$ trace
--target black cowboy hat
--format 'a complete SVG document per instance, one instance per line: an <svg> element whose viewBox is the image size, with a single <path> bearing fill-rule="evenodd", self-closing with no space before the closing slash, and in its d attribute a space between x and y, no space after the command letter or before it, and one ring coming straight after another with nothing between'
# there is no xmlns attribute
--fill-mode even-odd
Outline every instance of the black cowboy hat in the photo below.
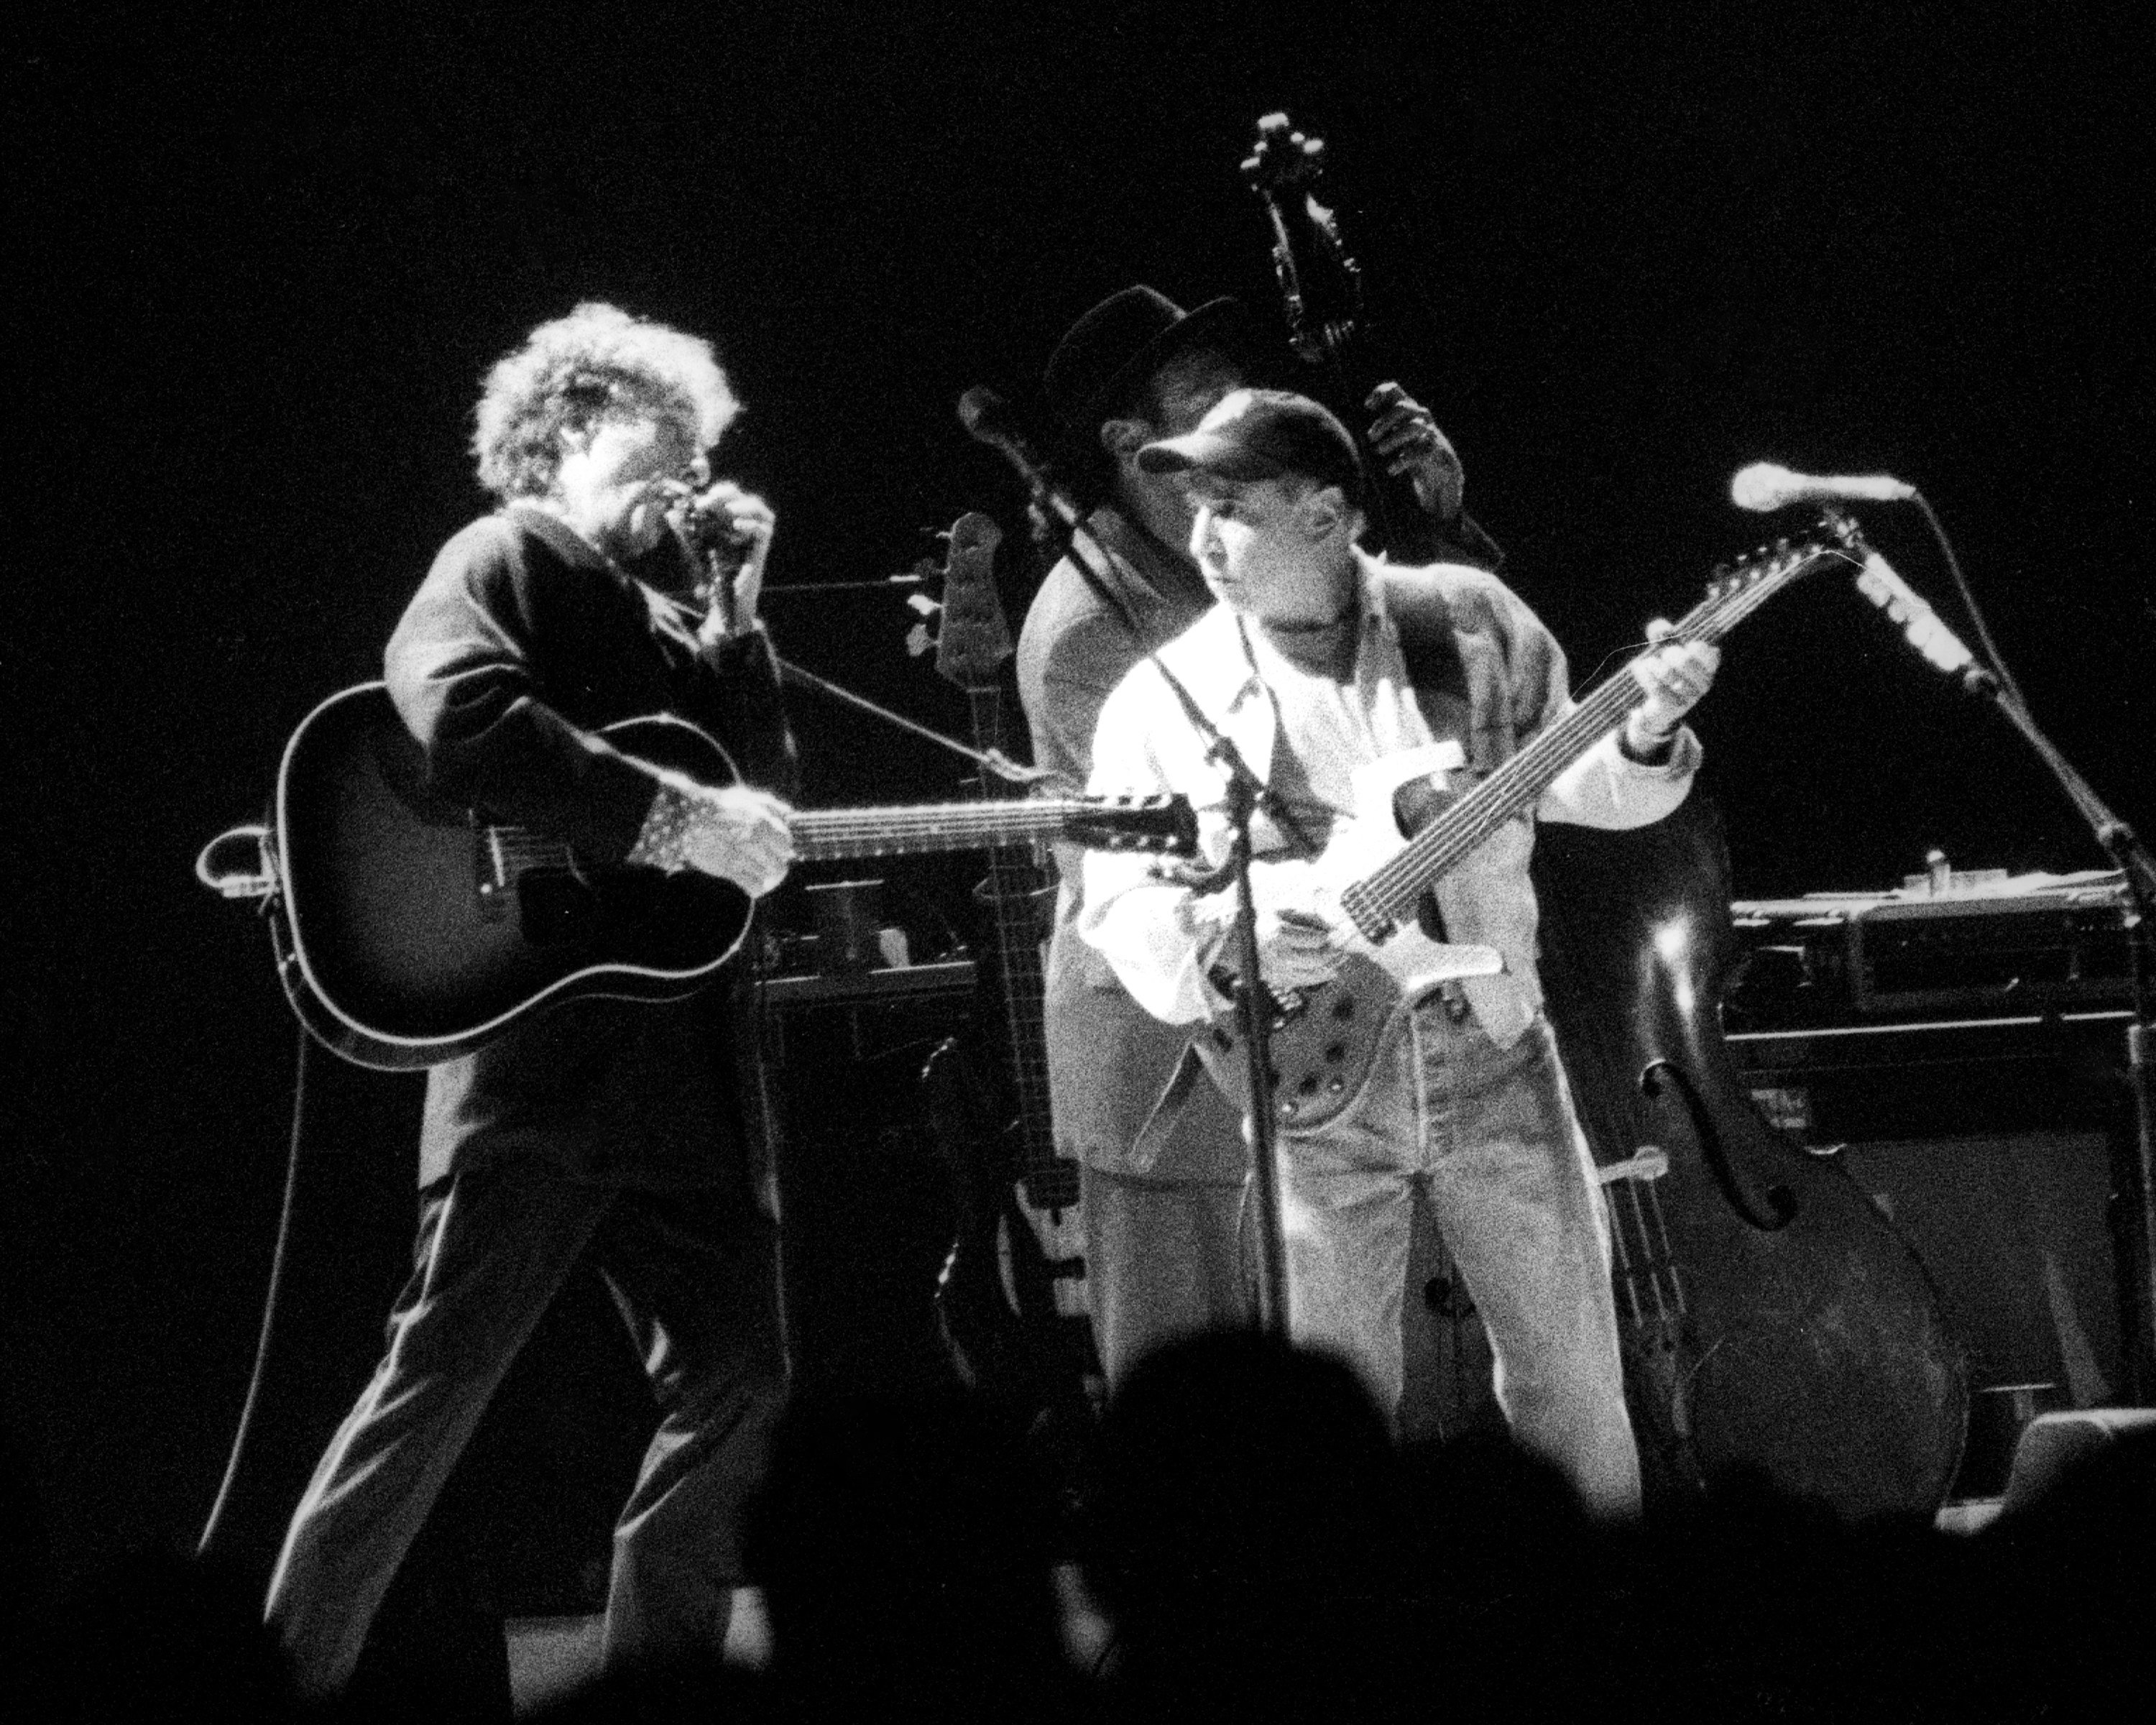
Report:
<svg viewBox="0 0 2156 1725"><path fill-rule="evenodd" d="M1238 301L1224 295L1187 312L1157 290L1141 285L1122 290L1089 310L1068 331L1050 356L1044 375L1043 393L1050 406L1070 429L1086 430L1121 393L1188 347L1219 342L1241 311Z"/></svg>

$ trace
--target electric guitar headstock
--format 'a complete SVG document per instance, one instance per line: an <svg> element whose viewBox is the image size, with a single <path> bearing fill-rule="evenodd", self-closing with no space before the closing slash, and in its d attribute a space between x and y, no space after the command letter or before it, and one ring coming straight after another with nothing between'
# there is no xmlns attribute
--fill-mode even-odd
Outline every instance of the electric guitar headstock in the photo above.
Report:
<svg viewBox="0 0 2156 1725"><path fill-rule="evenodd" d="M1363 313L1360 268L1346 250L1334 213L1317 199L1324 143L1293 129L1285 112L1261 116L1252 153L1240 164L1245 177L1266 207L1274 234L1272 257L1283 300L1291 344L1299 357L1312 365L1340 360L1357 333Z"/></svg>

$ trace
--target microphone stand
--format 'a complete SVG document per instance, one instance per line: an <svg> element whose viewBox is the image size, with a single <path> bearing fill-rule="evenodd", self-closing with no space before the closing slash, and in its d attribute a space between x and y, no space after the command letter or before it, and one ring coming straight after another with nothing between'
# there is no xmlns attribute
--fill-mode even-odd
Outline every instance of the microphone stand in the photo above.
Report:
<svg viewBox="0 0 2156 1725"><path fill-rule="evenodd" d="M2139 1405L2156 1404L2156 1093L2152 1093L2151 1049L2156 1017L2152 1017L2151 932L2156 920L2156 859L2041 730L2024 704L1989 671L1975 670L1964 675L1964 687L1989 699L2016 729L2051 773L2123 875L2129 900L2125 922L2130 949L2132 1016L2126 1029L2127 1078L2133 1110L2135 1150L2133 1174L2138 1274L2132 1276L2138 1345L2132 1361L2133 1390Z"/></svg>
<svg viewBox="0 0 2156 1725"><path fill-rule="evenodd" d="M1232 933L1240 982L1235 991L1236 1011L1246 1053L1248 1109L1245 1122L1260 1219L1258 1322L1262 1333L1286 1341L1289 1333L1284 1239L1270 1050L1270 1029L1269 998L1262 984L1252 879L1254 817L1265 794L1265 787L1246 766L1232 740L1215 731L1207 757L1228 775L1227 812L1233 838L1224 873L1232 877L1237 901Z"/></svg>

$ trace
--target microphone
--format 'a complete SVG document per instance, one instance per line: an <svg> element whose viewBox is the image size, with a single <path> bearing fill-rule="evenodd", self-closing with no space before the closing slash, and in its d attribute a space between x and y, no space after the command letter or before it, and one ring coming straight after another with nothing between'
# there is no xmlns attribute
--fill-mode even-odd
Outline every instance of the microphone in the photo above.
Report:
<svg viewBox="0 0 2156 1725"><path fill-rule="evenodd" d="M1030 494L1036 538L1056 537L1088 587L1112 614L1135 632L1140 627L1115 572L1116 560L1088 529L1085 510L1055 479L1019 426L1009 403L997 392L983 385L965 389L957 403L957 416L969 435L1001 453L1026 482Z"/></svg>
<svg viewBox="0 0 2156 1725"><path fill-rule="evenodd" d="M1993 683L1992 673L1976 664L1973 653L1937 615L1928 603L1910 588L1877 552L1866 547L1866 557L1855 580L1858 591L1902 626L1906 637L1926 660L1973 692L1982 692Z"/></svg>
<svg viewBox="0 0 2156 1725"><path fill-rule="evenodd" d="M1039 466L1038 458L1016 423L1016 417L1008 401L998 392L985 386L974 386L963 392L957 406L959 420L971 436L999 450L1023 469Z"/></svg>
<svg viewBox="0 0 2156 1725"><path fill-rule="evenodd" d="M1903 501L1916 496L1916 487L1887 475L1843 476L1810 476L1774 464L1762 462L1743 468L1732 478L1731 499L1738 508L1766 513L1800 501Z"/></svg>
<svg viewBox="0 0 2156 1725"><path fill-rule="evenodd" d="M963 391L957 405L958 418L970 436L1001 453L1028 484L1034 502L1055 516L1068 534L1083 527L1085 513L1052 475L1018 422L1016 415L1004 398L987 386L976 386Z"/></svg>

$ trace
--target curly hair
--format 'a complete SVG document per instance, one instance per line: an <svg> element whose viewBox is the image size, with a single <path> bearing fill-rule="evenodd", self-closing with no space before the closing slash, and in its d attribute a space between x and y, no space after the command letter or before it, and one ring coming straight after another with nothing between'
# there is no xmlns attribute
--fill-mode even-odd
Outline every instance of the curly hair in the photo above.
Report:
<svg viewBox="0 0 2156 1725"><path fill-rule="evenodd" d="M691 436L698 449L711 447L741 409L709 342L599 301L586 301L565 316L535 326L523 347L501 358L488 371L477 407L473 447L480 484L502 500L544 495L552 486L560 458L560 434L612 418L656 418L675 423Z"/></svg>

